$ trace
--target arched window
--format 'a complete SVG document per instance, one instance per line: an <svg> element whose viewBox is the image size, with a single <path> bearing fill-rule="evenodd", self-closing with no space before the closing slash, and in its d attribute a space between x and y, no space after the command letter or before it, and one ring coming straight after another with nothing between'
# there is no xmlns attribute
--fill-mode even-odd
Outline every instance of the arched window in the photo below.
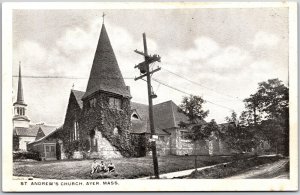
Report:
<svg viewBox="0 0 300 195"><path fill-rule="evenodd" d="M110 97L109 100L109 107L111 108L118 109L122 109L122 100L118 98L112 97Z"/></svg>
<svg viewBox="0 0 300 195"><path fill-rule="evenodd" d="M121 128L118 126L116 126L113 131L114 135L121 134Z"/></svg>
<svg viewBox="0 0 300 195"><path fill-rule="evenodd" d="M131 119L139 119L138 115L134 113L131 115Z"/></svg>

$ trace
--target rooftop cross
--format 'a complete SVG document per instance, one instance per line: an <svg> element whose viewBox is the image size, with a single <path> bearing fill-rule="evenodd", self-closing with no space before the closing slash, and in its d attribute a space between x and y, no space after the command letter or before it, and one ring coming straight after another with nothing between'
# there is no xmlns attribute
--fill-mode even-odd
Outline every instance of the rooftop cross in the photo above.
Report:
<svg viewBox="0 0 300 195"><path fill-rule="evenodd" d="M103 25L104 23L104 17L107 15L103 12L102 16L103 20Z"/></svg>

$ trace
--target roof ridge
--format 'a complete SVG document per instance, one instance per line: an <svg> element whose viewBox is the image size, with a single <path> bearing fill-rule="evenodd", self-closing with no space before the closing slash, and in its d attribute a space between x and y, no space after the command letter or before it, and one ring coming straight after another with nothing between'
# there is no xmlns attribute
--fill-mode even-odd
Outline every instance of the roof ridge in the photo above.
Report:
<svg viewBox="0 0 300 195"><path fill-rule="evenodd" d="M175 103L171 100L166 100L168 101L161 102L154 105L155 106L166 103L172 102Z"/></svg>

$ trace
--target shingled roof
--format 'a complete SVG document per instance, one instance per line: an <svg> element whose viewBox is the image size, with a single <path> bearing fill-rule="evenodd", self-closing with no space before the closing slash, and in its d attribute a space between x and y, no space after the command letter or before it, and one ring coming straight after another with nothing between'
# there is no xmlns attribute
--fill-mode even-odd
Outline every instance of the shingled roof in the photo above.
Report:
<svg viewBox="0 0 300 195"><path fill-rule="evenodd" d="M29 143L30 144L34 144L42 141L48 138L54 134L64 129L62 127L64 126L59 126L61 127L55 128L53 129L44 136L39 138L34 141Z"/></svg>
<svg viewBox="0 0 300 195"><path fill-rule="evenodd" d="M57 128L56 126L52 126L41 124L43 125L37 125L34 127L39 129L38 130L36 136L36 140L37 140L43 137L48 135L52 132Z"/></svg>
<svg viewBox="0 0 300 195"><path fill-rule="evenodd" d="M149 116L148 111L149 107L148 109L148 105L143 104L134 102L131 102L131 109L132 111L136 111L139 116L141 120L146 120L144 121L148 120Z"/></svg>
<svg viewBox="0 0 300 195"><path fill-rule="evenodd" d="M131 132L129 133L137 134L141 134L145 133L146 134L151 134L150 125L149 120L144 121L138 120L133 120L132 123ZM168 135L170 134L161 129L157 128L155 128L155 133L158 135Z"/></svg>
<svg viewBox="0 0 300 195"><path fill-rule="evenodd" d="M188 123L188 118L182 113L178 112L178 107L174 102L170 100L171 101L164 102L153 106L154 118L154 123L157 134L162 133L167 133L162 130L177 127L180 122L180 121ZM141 119L139 120L132 120L132 133L142 133L149 132L150 134L149 122L148 105L132 102L131 105L131 109L136 111L139 115Z"/></svg>
<svg viewBox="0 0 300 195"><path fill-rule="evenodd" d="M97 91L101 91L108 92L124 96L125 97L131 97L130 93L125 84L123 77L119 68L118 63L116 58L112 47L104 24L103 23L102 27L97 47L94 58L86 91L82 99L84 99L88 97Z"/></svg>
<svg viewBox="0 0 300 195"><path fill-rule="evenodd" d="M39 129L41 129L45 135L47 135L56 128L55 126L51 126L42 124L37 124L33 125L29 125L29 127L28 128L24 127L15 127L14 130L14 135L28 137L36 137Z"/></svg>
<svg viewBox="0 0 300 195"><path fill-rule="evenodd" d="M74 95L78 104L81 109L82 109L83 105L82 98L84 96L85 92L76 90L71 90L71 91Z"/></svg>
<svg viewBox="0 0 300 195"><path fill-rule="evenodd" d="M37 134L38 128L36 129L37 128L32 128L28 127L30 128L20 127L15 127L14 130L14 135L22 137L35 137Z"/></svg>
<svg viewBox="0 0 300 195"><path fill-rule="evenodd" d="M172 101L171 100L169 101L154 105L153 107L155 126L158 128L163 129L167 129L175 127L178 127L178 125L180 122L181 121L186 123L188 122L188 118L184 114L179 112L178 110L178 106Z"/></svg>

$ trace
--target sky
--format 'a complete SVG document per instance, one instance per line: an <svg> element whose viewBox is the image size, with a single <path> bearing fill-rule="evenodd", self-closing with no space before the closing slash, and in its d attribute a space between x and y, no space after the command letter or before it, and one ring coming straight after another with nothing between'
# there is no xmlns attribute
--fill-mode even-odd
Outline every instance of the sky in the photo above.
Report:
<svg viewBox="0 0 300 195"><path fill-rule="evenodd" d="M244 109L244 104L242 100L256 92L259 82L278 77L288 87L288 8L282 8L209 8L205 9L163 9L129 10L20 10L13 10L13 82L12 103L16 101L18 66L20 60L22 67L23 92L25 101L28 105L27 114L33 124L42 122L54 125L62 125L65 116L71 88L85 92L102 24L102 13L105 12L105 26L126 84L130 87L133 102L148 104L146 82L139 80L134 82L133 78L141 74L133 66L143 61L143 57L133 52L136 49L143 51L142 32L146 33L149 53L161 55L161 63L155 63L152 68L159 66L163 68L152 77L171 87L152 81L153 90L159 96L154 100L154 104L170 100L180 105L182 98L188 94L199 95L205 100L204 109L209 110L207 121L214 119L219 123L225 122L225 117L230 115L233 109L239 115Z"/></svg>

